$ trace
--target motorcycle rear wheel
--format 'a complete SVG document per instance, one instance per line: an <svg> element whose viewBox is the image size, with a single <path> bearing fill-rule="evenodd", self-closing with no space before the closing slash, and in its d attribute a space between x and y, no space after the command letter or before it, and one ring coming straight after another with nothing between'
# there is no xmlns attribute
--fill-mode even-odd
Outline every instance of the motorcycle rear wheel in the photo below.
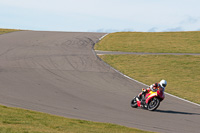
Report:
<svg viewBox="0 0 200 133"><path fill-rule="evenodd" d="M159 106L160 104L160 100L158 98L154 97L148 104L147 109L151 111L152 111L156 110Z"/></svg>
<svg viewBox="0 0 200 133"><path fill-rule="evenodd" d="M138 107L136 98L134 98L131 102L131 107L136 108Z"/></svg>

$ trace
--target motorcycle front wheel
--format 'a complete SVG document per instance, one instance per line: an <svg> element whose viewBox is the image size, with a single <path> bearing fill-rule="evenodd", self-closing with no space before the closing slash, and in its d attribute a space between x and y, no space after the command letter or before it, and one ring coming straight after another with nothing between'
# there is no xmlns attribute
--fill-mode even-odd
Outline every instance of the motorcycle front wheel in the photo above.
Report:
<svg viewBox="0 0 200 133"><path fill-rule="evenodd" d="M151 111L152 111L156 110L159 106L160 104L160 100L158 98L154 97L148 104L147 109Z"/></svg>
<svg viewBox="0 0 200 133"><path fill-rule="evenodd" d="M137 101L135 97L131 102L131 107L135 108L139 107L137 105Z"/></svg>

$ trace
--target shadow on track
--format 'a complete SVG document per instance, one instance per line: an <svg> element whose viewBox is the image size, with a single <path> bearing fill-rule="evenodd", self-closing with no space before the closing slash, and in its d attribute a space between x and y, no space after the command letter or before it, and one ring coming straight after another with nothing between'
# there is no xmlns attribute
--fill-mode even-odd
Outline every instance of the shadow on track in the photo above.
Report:
<svg viewBox="0 0 200 133"><path fill-rule="evenodd" d="M179 114L192 115L200 115L199 113L195 113L183 112L176 111L168 110L155 110L155 112L165 113L174 114Z"/></svg>

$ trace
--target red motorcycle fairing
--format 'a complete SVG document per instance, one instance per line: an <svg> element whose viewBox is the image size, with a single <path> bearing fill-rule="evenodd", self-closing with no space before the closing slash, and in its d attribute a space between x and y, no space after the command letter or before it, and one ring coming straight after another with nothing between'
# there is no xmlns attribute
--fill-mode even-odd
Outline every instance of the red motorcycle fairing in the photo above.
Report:
<svg viewBox="0 0 200 133"><path fill-rule="evenodd" d="M141 107L141 101L137 101L137 106L140 107Z"/></svg>
<svg viewBox="0 0 200 133"><path fill-rule="evenodd" d="M146 94L145 98L146 100L146 104L148 104L151 99L155 97L158 97L160 100L161 102L165 97L164 92L160 89L155 92L151 91L147 94Z"/></svg>

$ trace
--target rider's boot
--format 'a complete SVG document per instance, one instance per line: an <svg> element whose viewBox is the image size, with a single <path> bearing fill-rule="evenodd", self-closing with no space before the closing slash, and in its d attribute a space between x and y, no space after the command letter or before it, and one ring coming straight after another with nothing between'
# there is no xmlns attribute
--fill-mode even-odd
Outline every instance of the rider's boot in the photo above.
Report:
<svg viewBox="0 0 200 133"><path fill-rule="evenodd" d="M136 98L136 101L139 101L138 95Z"/></svg>
<svg viewBox="0 0 200 133"><path fill-rule="evenodd" d="M144 93L140 92L142 93L138 94L137 98L140 99L142 99L142 94Z"/></svg>
<svg viewBox="0 0 200 133"><path fill-rule="evenodd" d="M146 105L146 101L145 97L146 93L144 91L141 96L141 103L142 107Z"/></svg>
<svg viewBox="0 0 200 133"><path fill-rule="evenodd" d="M146 100L144 99L141 100L141 105L145 105L146 104Z"/></svg>

